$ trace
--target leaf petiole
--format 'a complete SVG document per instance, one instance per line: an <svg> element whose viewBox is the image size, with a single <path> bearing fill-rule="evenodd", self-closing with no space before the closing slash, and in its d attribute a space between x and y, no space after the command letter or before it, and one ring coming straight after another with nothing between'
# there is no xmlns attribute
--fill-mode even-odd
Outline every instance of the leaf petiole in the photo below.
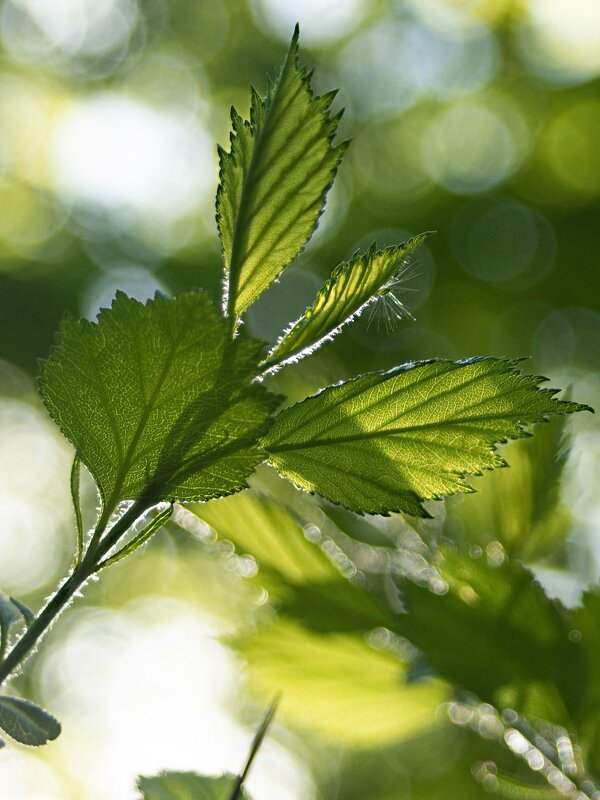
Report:
<svg viewBox="0 0 600 800"><path fill-rule="evenodd" d="M70 483L71 495L76 523L77 539L77 548L75 565L80 563L84 554L84 541L83 522L80 501L80 475L81 461L78 454L76 454L73 461L70 478Z"/></svg>
<svg viewBox="0 0 600 800"><path fill-rule="evenodd" d="M118 562L135 551L166 523L173 513L173 503L168 508L159 513L136 535L118 551L111 556L104 559L98 564L97 571Z"/></svg>

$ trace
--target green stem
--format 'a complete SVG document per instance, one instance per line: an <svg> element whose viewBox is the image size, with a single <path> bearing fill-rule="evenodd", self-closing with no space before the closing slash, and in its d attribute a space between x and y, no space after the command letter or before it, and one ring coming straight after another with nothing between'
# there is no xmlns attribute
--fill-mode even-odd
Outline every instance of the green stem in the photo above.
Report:
<svg viewBox="0 0 600 800"><path fill-rule="evenodd" d="M0 686L25 660L53 622L67 605L75 594L96 571L100 561L139 517L152 504L142 498L134 503L116 523L94 548L89 547L84 558L77 566L31 623L0 665Z"/></svg>
<svg viewBox="0 0 600 800"><path fill-rule="evenodd" d="M273 369L282 365L287 359L296 357L297 353L293 353L270 359L268 356L259 363L259 366L261 370L260 375L264 376L270 373Z"/></svg>
<svg viewBox="0 0 600 800"><path fill-rule="evenodd" d="M84 554L84 537L83 522L80 503L80 473L81 463L78 455L76 453L72 466L70 480L70 484L72 500L76 523L77 537L77 551L75 565L76 566L82 561Z"/></svg>
<svg viewBox="0 0 600 800"><path fill-rule="evenodd" d="M112 548L116 545L119 540L129 529L139 517L156 504L156 501L150 501L143 497L134 502L130 507L116 523L96 545L91 556L95 568Z"/></svg>
<svg viewBox="0 0 600 800"><path fill-rule="evenodd" d="M2 662L5 653L8 640L8 626L7 626L0 622L0 662Z"/></svg>
<svg viewBox="0 0 600 800"><path fill-rule="evenodd" d="M136 535L116 552L112 555L97 563L97 571L115 563L131 554L143 544L167 522L173 513L173 503L168 508L158 514Z"/></svg>
<svg viewBox="0 0 600 800"><path fill-rule="evenodd" d="M69 602L71 598L87 579L90 574L85 574L81 568L76 568L34 620L0 665L0 686L26 658L50 625L56 617Z"/></svg>

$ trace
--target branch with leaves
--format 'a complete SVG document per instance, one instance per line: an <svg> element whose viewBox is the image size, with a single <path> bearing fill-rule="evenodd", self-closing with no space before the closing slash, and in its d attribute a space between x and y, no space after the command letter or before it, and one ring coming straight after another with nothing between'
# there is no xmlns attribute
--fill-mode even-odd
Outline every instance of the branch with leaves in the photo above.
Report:
<svg viewBox="0 0 600 800"><path fill-rule="evenodd" d="M286 363L307 356L394 287L394 278L427 234L382 251L375 245L336 267L306 312L269 348L239 331L243 314L301 252L314 232L347 143L335 141L340 114L330 113L335 93L314 96L307 71L299 67L297 29L279 76L263 98L253 90L249 121L233 110L230 150L220 149L220 179L215 208L226 276L220 311L200 288L170 298L159 294L145 305L119 292L109 309L102 309L94 323L69 317L62 322L52 354L42 365L40 392L48 412L75 450L72 486L78 535L75 567L48 603L34 618L11 599L0 605L1 641L0 685L20 667L49 626L91 576L136 551L169 520L174 503L201 502L243 491L256 466L265 460L300 487L360 513L385 514L395 511L426 517L423 501L473 489L465 476L505 465L495 445L527 435L524 426L552 415L579 412L587 406L555 399L555 390L539 389L542 378L521 374L514 360L478 358L461 361L435 360L405 364L387 372L371 372L329 388L277 414L283 399L268 390L265 375ZM59 726L48 714L19 698L1 697L0 727L20 742L39 745L59 734ZM102 508L90 536L85 539L78 497L80 464L86 466L97 486ZM24 614L28 628L8 650L11 626Z"/></svg>

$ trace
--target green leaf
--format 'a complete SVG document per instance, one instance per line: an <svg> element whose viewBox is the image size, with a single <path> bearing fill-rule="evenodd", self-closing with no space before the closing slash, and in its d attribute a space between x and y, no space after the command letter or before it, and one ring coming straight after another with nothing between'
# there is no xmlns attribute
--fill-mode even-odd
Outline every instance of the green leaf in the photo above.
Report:
<svg viewBox="0 0 600 800"><path fill-rule="evenodd" d="M334 564L329 556L316 544L307 540L300 522L284 507L270 499L259 497L250 491L200 505L193 509L198 516L214 528L220 537L232 541L239 553L251 555L258 562L259 570L256 580L267 589L271 598L275 598L279 613L317 631L368 631L376 627L392 624L396 617L372 596L365 587L347 579Z"/></svg>
<svg viewBox="0 0 600 800"><path fill-rule="evenodd" d="M568 453L564 440L566 417L559 417L538 428L534 437L512 443L506 449L504 454L511 465L510 470L499 470L484 482L478 494L465 503L451 507L447 522L447 532L452 537L483 547L490 542L499 541L511 558L520 558L530 563L544 559L544 564L565 565L567 557L565 544L571 530L569 510L560 504L560 484Z"/></svg>
<svg viewBox="0 0 600 800"><path fill-rule="evenodd" d="M597 775L600 771L600 603L600 594L597 589L584 595L581 606L572 612L572 623L569 638L578 643L584 660L584 668L575 688L577 700L574 715L582 744L589 760L589 768Z"/></svg>
<svg viewBox="0 0 600 800"><path fill-rule="evenodd" d="M559 602L549 599L530 573L517 562L488 563L485 556L476 557L444 547L439 565L440 578L431 588L407 581L403 586L403 596L408 613L397 618L395 629L422 651L428 664L442 676L460 688L474 693L482 700L565 725L574 714L585 685L581 647L568 636L573 624L571 614Z"/></svg>
<svg viewBox="0 0 600 800"><path fill-rule="evenodd" d="M257 496L251 491L192 507L194 513L212 527L220 537L232 541L239 553L253 555L262 570L283 587L290 583L297 585L312 581L327 582L341 576L327 555L305 537L301 527L284 506L269 499Z"/></svg>
<svg viewBox="0 0 600 800"><path fill-rule="evenodd" d="M265 359L265 366L285 362L304 351L309 352L334 335L346 324L358 316L382 288L393 279L408 258L429 234L423 233L400 245L377 250L375 242L363 255L355 255L352 259L337 266L331 276L319 291L314 302L281 338Z"/></svg>
<svg viewBox="0 0 600 800"><path fill-rule="evenodd" d="M231 794L235 786L236 778L231 775L224 775L220 777L205 777L189 772L165 772L158 776L139 778L138 787L142 794L144 800L230 800ZM243 790L239 796L240 800L251 800Z"/></svg>
<svg viewBox="0 0 600 800"><path fill-rule="evenodd" d="M250 685L261 697L268 698L275 692L282 692L278 713L283 720L353 748L377 747L413 736L417 732L435 725L435 710L447 697L447 687L440 681L431 678L410 683L408 665L391 652L374 650L360 634L315 634L285 619L270 627L235 642L236 648L247 661Z"/></svg>
<svg viewBox="0 0 600 800"><path fill-rule="evenodd" d="M219 317L206 295L198 290L169 299L158 294L144 305L118 292L111 308L100 311L97 324L68 318L62 323L57 344L48 360L42 365L41 393L48 410L95 479L105 508L112 509L120 500L144 498L148 501L206 499L238 491L246 486L246 478L264 457L257 438L268 429L270 413L279 400L260 386L251 384L261 343L239 337L231 341L228 322Z"/></svg>
<svg viewBox="0 0 600 800"><path fill-rule="evenodd" d="M23 744L35 746L40 746L58 737L61 731L61 725L56 719L43 709L29 701L19 698L7 696L0 696L0 728L15 740Z"/></svg>
<svg viewBox="0 0 600 800"><path fill-rule="evenodd" d="M298 29L296 29L284 64L277 81L262 99L253 89L249 122L232 109L231 150L227 152L220 148L220 181L216 203L217 219L228 283L227 310L230 316L238 318L296 257L312 235L324 206L325 198L345 149L345 144L331 145L337 130L339 115L332 116L329 110L336 92L320 96L313 96L309 74L298 66Z"/></svg>
<svg viewBox="0 0 600 800"><path fill-rule="evenodd" d="M327 389L281 412L263 442L272 464L297 485L357 512L380 513L399 511L427 517L421 501L455 493L474 491L464 476L505 465L494 444L527 435L521 426L546 419L548 414L581 411L588 407L554 399L555 390L538 389L543 378L519 374L516 361L477 358L457 362L436 360L408 364L384 373L371 373Z"/></svg>
<svg viewBox="0 0 600 800"><path fill-rule="evenodd" d="M14 623L20 620L21 616L21 612L16 603L8 596L2 592L0 592L0 626L6 630Z"/></svg>
<svg viewBox="0 0 600 800"><path fill-rule="evenodd" d="M292 723L355 747L376 746L410 736L435 722L435 709L446 697L446 690L439 681L408 682L410 666L392 653L376 651L364 640L364 635L375 627L393 624L398 616L384 608L363 586L349 581L334 565L329 555L316 544L307 540L300 524L288 510L270 499L256 496L252 491L194 507L194 512L216 530L219 535L233 541L239 554L252 554L260 568L255 580L266 586L280 618L276 625L234 640L232 644L247 660L251 684L260 697L268 701L275 692L281 692L280 710L282 716Z"/></svg>

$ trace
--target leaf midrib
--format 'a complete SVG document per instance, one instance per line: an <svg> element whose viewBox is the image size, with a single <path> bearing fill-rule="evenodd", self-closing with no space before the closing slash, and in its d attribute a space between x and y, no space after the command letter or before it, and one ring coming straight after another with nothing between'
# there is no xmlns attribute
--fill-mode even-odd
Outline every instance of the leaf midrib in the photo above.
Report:
<svg viewBox="0 0 600 800"><path fill-rule="evenodd" d="M440 392L434 392L436 384L440 383L447 376L456 372L459 366L456 362L439 362L433 361L428 364L441 364L446 368L433 374L425 372L410 383L374 398L360 408L360 413L372 412L379 404L391 402L396 394L416 394L415 388L431 382L431 390L428 396L416 397L416 402L406 406L398 416L402 416L414 413L419 409L423 410L428 404L438 402L445 396L464 391L468 386L472 395L474 385L491 377L502 361L493 362L493 369L473 375L460 383L448 387ZM393 381L400 377L401 372L393 372L386 375L375 373L368 374L371 380L363 387L361 377L329 390L324 390L323 394L329 391L328 400L342 394L338 406L348 405L362 394L370 392L385 385L389 380ZM298 412L304 411L294 428L296 434L304 427L314 425L315 421L329 414L336 406L331 402L325 403L315 412L309 408L309 403L321 395L316 395L298 404ZM508 386L504 391L495 393L492 398L479 398L468 407L473 409L490 399L496 400L514 392L514 386ZM480 417L474 416L467 418L476 421L496 419L509 419L511 415L506 413L501 416L492 417L488 415ZM456 417L447 417L434 423L422 423L429 425L464 421ZM339 425L339 419L320 432L325 433ZM411 426L405 430L419 429L419 424ZM374 382L378 377L382 379L378 384ZM539 390L542 395L544 390Z"/></svg>
<svg viewBox="0 0 600 800"><path fill-rule="evenodd" d="M487 416L467 417L458 417L447 420L443 420L404 427L387 428L373 431L363 431L359 433L342 436L335 436L328 439L312 439L304 442L284 443L277 445L268 445L267 449L269 453L306 449L327 446L335 446L341 444L360 441L367 439L382 438L389 436L408 434L422 430L434 429L438 427L443 429L449 426L459 425L464 430L470 423L485 422L504 419L518 425L521 419L515 416L509 415L501 418ZM486 440L482 438L481 441L491 445L495 440Z"/></svg>

